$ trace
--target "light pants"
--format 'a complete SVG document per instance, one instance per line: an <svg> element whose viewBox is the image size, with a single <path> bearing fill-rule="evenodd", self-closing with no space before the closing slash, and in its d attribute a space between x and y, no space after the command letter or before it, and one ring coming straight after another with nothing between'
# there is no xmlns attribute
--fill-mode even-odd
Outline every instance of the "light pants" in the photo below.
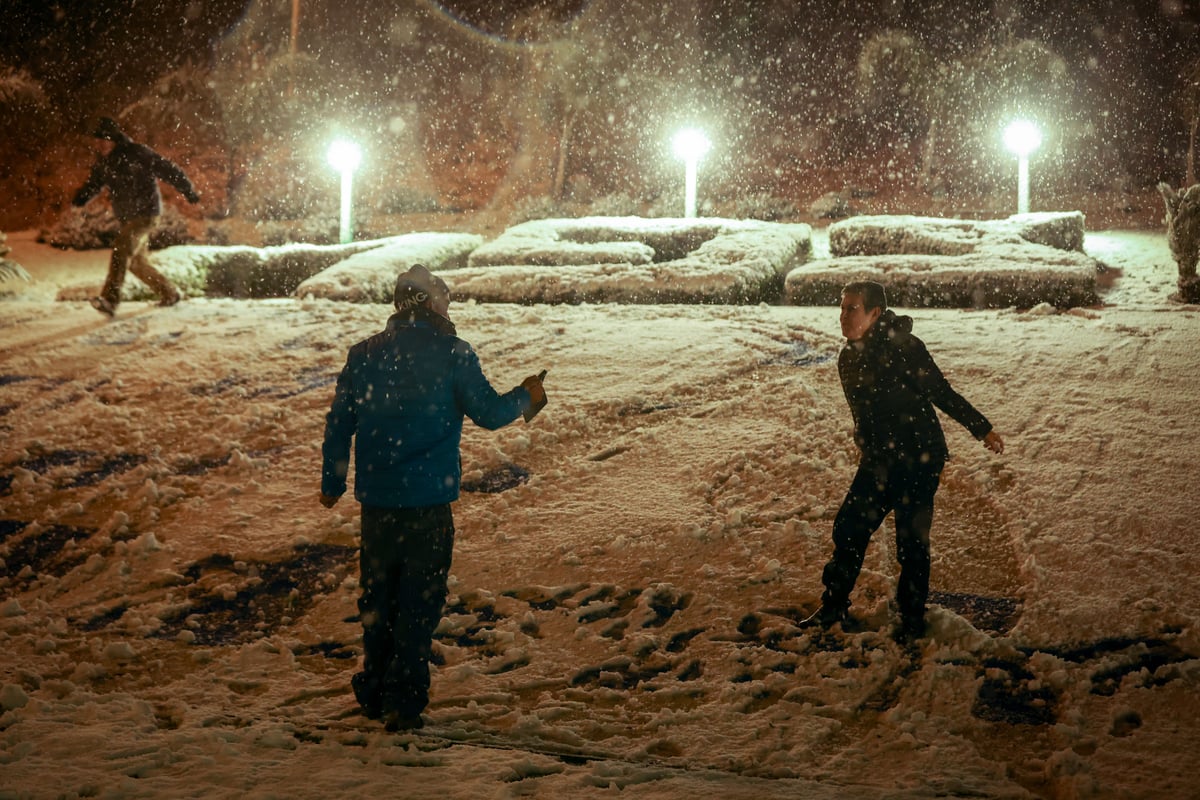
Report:
<svg viewBox="0 0 1200 800"><path fill-rule="evenodd" d="M178 297L178 290L159 272L149 262L149 237L157 222L157 217L139 217L122 222L114 244L107 277L100 296L115 308L120 302L121 290L127 270L143 281L164 301L172 301Z"/></svg>

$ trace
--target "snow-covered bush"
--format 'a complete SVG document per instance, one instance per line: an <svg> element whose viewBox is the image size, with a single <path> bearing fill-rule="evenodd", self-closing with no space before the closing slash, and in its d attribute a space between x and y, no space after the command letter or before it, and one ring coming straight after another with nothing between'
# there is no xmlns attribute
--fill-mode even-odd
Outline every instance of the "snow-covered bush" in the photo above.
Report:
<svg viewBox="0 0 1200 800"><path fill-rule="evenodd" d="M150 263L187 296L218 296L248 298L286 297L292 295L303 281L358 253L388 245L392 240L384 239L326 246L301 244L274 247L186 245L171 247L151 253ZM135 276L129 275L122 289L122 300L153 300L155 295ZM81 284L64 287L57 295L57 300L83 300L95 293L95 284Z"/></svg>
<svg viewBox="0 0 1200 800"><path fill-rule="evenodd" d="M26 71L0 64L0 118L3 122L3 133L0 137L0 156L14 157L22 153L27 155L35 150L39 140L51 134L57 124L57 115L41 84ZM3 170L4 158L0 157L0 170Z"/></svg>
<svg viewBox="0 0 1200 800"><path fill-rule="evenodd" d="M31 107L44 107L46 103L46 97L40 83L30 75L27 71L0 64L0 103L7 107L14 108L24 105Z"/></svg>
<svg viewBox="0 0 1200 800"><path fill-rule="evenodd" d="M805 305L837 305L842 287L855 280L873 280L885 285L891 303L900 306L979 307L1031 307L1044 302L1060 307L1096 304L1098 264L1082 253L1083 215L1078 212L1017 215L1004 220L978 221L898 216L860 217L829 226L830 258L803 265L787 274L784 293L789 303Z"/></svg>
<svg viewBox="0 0 1200 800"><path fill-rule="evenodd" d="M330 214L317 216L284 220L270 220L258 222L255 226L263 246L278 246L295 243L324 244L332 244L338 241L340 232L338 220Z"/></svg>
<svg viewBox="0 0 1200 800"><path fill-rule="evenodd" d="M392 303L396 276L419 262L434 272L466 266L468 255L484 241L482 236L460 233L420 232L386 239L382 245L350 256L302 282L293 293L299 297L312 297L353 302Z"/></svg>
<svg viewBox="0 0 1200 800"><path fill-rule="evenodd" d="M799 216L799 210L794 201L766 192L759 192L738 196L724 206L726 215L736 219L752 219L771 222L793 220Z"/></svg>
<svg viewBox="0 0 1200 800"><path fill-rule="evenodd" d="M32 280L32 276L19 264L0 255L0 297L10 296L21 292Z"/></svg>
<svg viewBox="0 0 1200 800"><path fill-rule="evenodd" d="M508 217L508 225L513 226L530 221L554 218L562 216L564 210L562 204L550 197L543 195L536 195L522 198L514 203Z"/></svg>
<svg viewBox="0 0 1200 800"><path fill-rule="evenodd" d="M289 296L307 279L357 253L383 246L388 239L326 246L303 244L259 248L247 246L220 247L202 246L172 247L153 254L151 260L154 266L190 296L202 295L259 298ZM147 299L151 294L134 281L126 281L125 299Z"/></svg>
<svg viewBox="0 0 1200 800"><path fill-rule="evenodd" d="M825 193L811 203L808 210L812 217L819 219L840 219L851 215L853 211L850 194L844 191L834 190Z"/></svg>
<svg viewBox="0 0 1200 800"><path fill-rule="evenodd" d="M83 207L68 206L51 227L42 229L39 233L38 241L60 248L81 250L98 249L111 247L117 232L117 222L105 199L94 199Z"/></svg>
<svg viewBox="0 0 1200 800"><path fill-rule="evenodd" d="M1013 216L1002 220L979 221L898 215L866 216L831 224L828 230L831 255L835 257L861 255L865 256L894 254L959 255L975 251L995 237L1017 238L1026 242L1040 244L1062 250L1083 251L1084 218L1081 212L1045 213L1040 212Z"/></svg>
<svg viewBox="0 0 1200 800"><path fill-rule="evenodd" d="M15 262L8 259L7 255L11 250L6 243L7 235L0 230L0 297L16 293L24 287L20 284L26 284L31 281L31 277L25 269Z"/></svg>
<svg viewBox="0 0 1200 800"><path fill-rule="evenodd" d="M784 273L810 256L811 228L807 225L713 218L667 219L589 217L530 221L514 227L471 253L468 268L441 272L456 297L490 302L563 303L598 302L639 303L716 303L743 304L777 300Z"/></svg>
<svg viewBox="0 0 1200 800"><path fill-rule="evenodd" d="M195 64L185 64L160 79L143 95L120 112L121 122L130 130L142 131L150 135L162 131L173 140L180 138L218 140L223 136L220 104L211 84L209 73ZM153 142L156 147L161 143Z"/></svg>
<svg viewBox="0 0 1200 800"><path fill-rule="evenodd" d="M64 249L86 250L108 248L112 246L119 228L119 223L113 215L107 199L95 198L83 207L68 206L51 227L42 229L39 233L38 241ZM190 233L187 219L171 205L164 203L163 212L150 236L151 249L160 249L176 245L191 243L194 239Z"/></svg>
<svg viewBox="0 0 1200 800"><path fill-rule="evenodd" d="M606 217L636 216L640 214L644 204L639 200L628 193L618 192L599 197L589 204L588 216Z"/></svg>
<svg viewBox="0 0 1200 800"><path fill-rule="evenodd" d="M1167 235L1170 251L1178 267L1179 298L1186 303L1200 303L1200 278L1197 274L1197 267L1200 262L1200 184L1176 191L1167 183L1159 183L1158 188L1163 197L1166 207L1168 228Z"/></svg>
<svg viewBox="0 0 1200 800"><path fill-rule="evenodd" d="M375 206L378 212L383 214L400 215L435 213L443 210L436 196L429 192L403 185L389 185L378 193Z"/></svg>
<svg viewBox="0 0 1200 800"><path fill-rule="evenodd" d="M652 200L646 212L645 216L652 218L676 218L683 211L685 198L682 191L668 191L661 194ZM710 214L712 210L712 204L710 198L702 197L698 199L697 211L702 217Z"/></svg>

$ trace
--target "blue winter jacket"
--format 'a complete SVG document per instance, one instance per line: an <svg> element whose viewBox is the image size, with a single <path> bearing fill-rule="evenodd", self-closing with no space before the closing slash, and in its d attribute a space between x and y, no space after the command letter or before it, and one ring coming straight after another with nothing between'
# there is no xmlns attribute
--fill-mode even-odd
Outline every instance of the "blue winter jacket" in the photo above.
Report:
<svg viewBox="0 0 1200 800"><path fill-rule="evenodd" d="M483 428L495 430L515 420L532 402L528 390L519 386L500 396L483 374L476 353L468 343L423 321L398 314L391 316L385 330L353 346L337 382L335 394L326 421L323 455L322 493L335 498L345 493L351 438L355 437L355 499L366 505L393 508L408 508L445 504L458 499L461 475L459 448L464 415Z"/></svg>

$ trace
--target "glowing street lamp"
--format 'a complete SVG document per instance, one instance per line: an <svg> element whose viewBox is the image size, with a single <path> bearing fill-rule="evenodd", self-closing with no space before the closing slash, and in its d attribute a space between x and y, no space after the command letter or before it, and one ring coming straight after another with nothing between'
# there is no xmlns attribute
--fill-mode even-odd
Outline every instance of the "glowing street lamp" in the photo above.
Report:
<svg viewBox="0 0 1200 800"><path fill-rule="evenodd" d="M1029 213L1029 177L1028 156L1042 143L1042 134L1035 124L1028 120L1018 119L1008 125L1003 134L1006 147L1018 157L1019 166L1018 187L1018 214Z"/></svg>
<svg viewBox="0 0 1200 800"><path fill-rule="evenodd" d="M341 243L349 243L353 239L351 210L352 206L352 178L354 170L358 167L361 161L361 149L356 143L343 139L337 139L330 145L327 155L329 163L341 173L341 193L340 238Z"/></svg>
<svg viewBox="0 0 1200 800"><path fill-rule="evenodd" d="M678 131L673 140L673 148L676 155L685 161L685 217L692 218L696 216L697 174L697 165L700 158L710 150L711 143L705 134L698 129L689 128Z"/></svg>

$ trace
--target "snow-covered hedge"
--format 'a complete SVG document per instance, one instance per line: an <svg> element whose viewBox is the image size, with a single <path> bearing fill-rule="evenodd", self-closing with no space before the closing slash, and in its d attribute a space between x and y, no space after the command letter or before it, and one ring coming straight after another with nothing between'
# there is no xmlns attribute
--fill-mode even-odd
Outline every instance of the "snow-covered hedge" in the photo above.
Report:
<svg viewBox="0 0 1200 800"><path fill-rule="evenodd" d="M590 217L578 219L546 219L518 224L471 254L468 268L441 272L456 298L493 302L551 303L611 302L628 303L752 303L777 300L786 271L810 257L811 229L808 225L722 219L649 219L637 217Z"/></svg>
<svg viewBox="0 0 1200 800"><path fill-rule="evenodd" d="M300 283L294 294L299 297L313 297L354 302L392 302L396 276L416 263L425 264L432 272L463 267L470 253L483 243L483 236L462 233L413 233L390 239L382 246L350 256Z"/></svg>
<svg viewBox="0 0 1200 800"><path fill-rule="evenodd" d="M83 207L68 206L50 227L41 229L38 241L60 248L82 250L111 248L121 225L112 213L107 197L101 196L93 199ZM150 248L161 249L195 241L189 232L187 218L172 205L165 202L162 213L150 235Z"/></svg>
<svg viewBox="0 0 1200 800"><path fill-rule="evenodd" d="M0 230L0 297L5 297L20 293L32 280L28 272L19 264L7 258L12 249L7 244L7 234Z"/></svg>
<svg viewBox="0 0 1200 800"><path fill-rule="evenodd" d="M923 254L928 255L960 255L973 252L983 245L1000 241L1015 243L1031 242L1062 250L1083 251L1084 215L1080 212L1055 212L1017 215L1001 220L982 221L921 217L901 215L860 217L831 224L828 230L831 255L835 257L869 255Z"/></svg>
<svg viewBox="0 0 1200 800"><path fill-rule="evenodd" d="M378 248L390 240L373 240L335 245L292 244L260 248L245 246L220 247L208 246L185 246L169 248L154 254L151 259L153 265L189 295L201 294L238 297L278 297L291 295L304 280L357 253Z"/></svg>
<svg viewBox="0 0 1200 800"><path fill-rule="evenodd" d="M0 298L18 294L23 291L32 280L28 272L19 264L0 255Z"/></svg>
<svg viewBox="0 0 1200 800"><path fill-rule="evenodd" d="M1097 288L1098 263L1083 254L1084 216L1078 212L1017 215L1004 220L978 221L898 216L861 217L829 226L831 258L799 266L786 276L785 297L789 303L815 305L838 304L842 286L856 280L875 280L886 286L891 304L903 306L976 307L1030 307L1044 302L1063 307L1095 304L1099 300Z"/></svg>
<svg viewBox="0 0 1200 800"><path fill-rule="evenodd" d="M182 245L151 253L150 262L187 296L282 297L291 295L304 280L355 254L388 245L393 239L380 239L335 245L293 244L273 247ZM122 300L146 300L155 298L149 287L129 273L122 290ZM64 287L58 294L59 300L81 300L95 294L99 288L94 285Z"/></svg>

